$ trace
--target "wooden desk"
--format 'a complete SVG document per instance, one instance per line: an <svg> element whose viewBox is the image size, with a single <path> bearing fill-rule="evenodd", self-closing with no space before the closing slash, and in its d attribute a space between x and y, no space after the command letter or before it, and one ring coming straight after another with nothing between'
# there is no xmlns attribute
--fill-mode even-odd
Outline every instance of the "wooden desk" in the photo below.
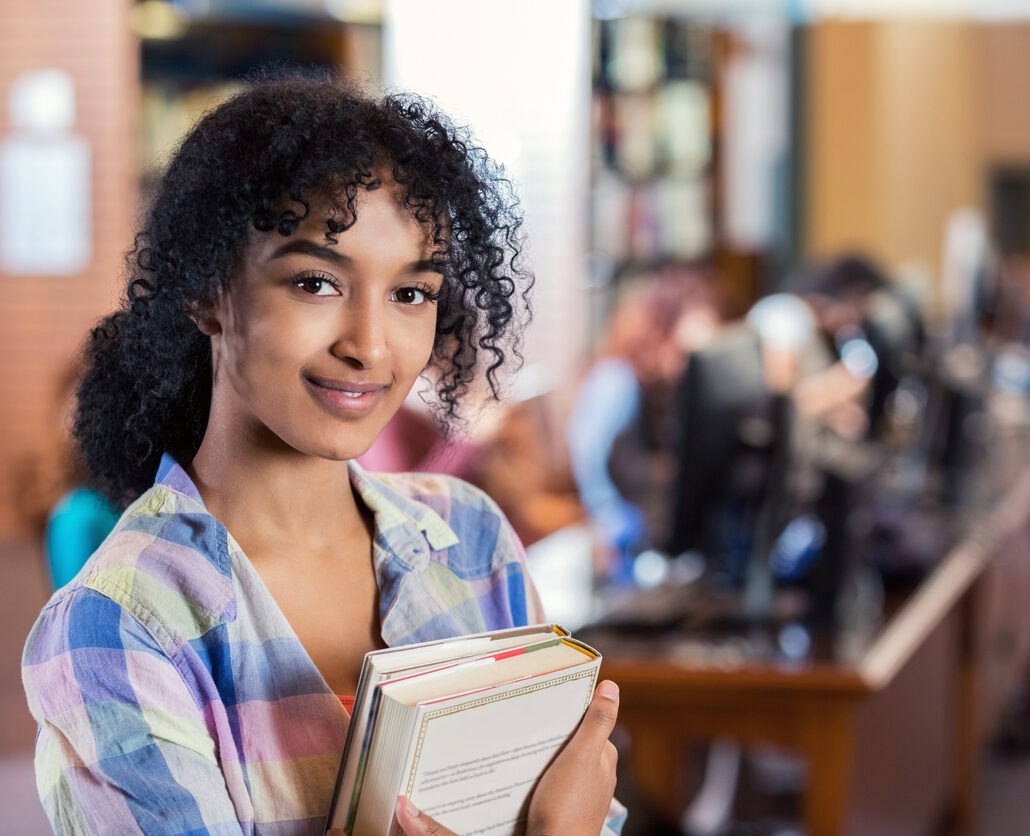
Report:
<svg viewBox="0 0 1030 836"><path fill-rule="evenodd" d="M617 637L608 646L596 638L605 654L603 675L619 683L621 691L620 721L632 739L631 765L641 790L665 813L677 818L688 801L681 791L685 744L724 736L747 742L768 742L795 749L809 765L802 812L808 836L923 834L945 825L953 834L975 833L980 750L1002 706L1010 699L1030 665L1030 524L1030 481L1028 477L946 558L852 661L781 666L751 662L719 664L683 651L675 639L651 643L649 651L626 653Z"/></svg>

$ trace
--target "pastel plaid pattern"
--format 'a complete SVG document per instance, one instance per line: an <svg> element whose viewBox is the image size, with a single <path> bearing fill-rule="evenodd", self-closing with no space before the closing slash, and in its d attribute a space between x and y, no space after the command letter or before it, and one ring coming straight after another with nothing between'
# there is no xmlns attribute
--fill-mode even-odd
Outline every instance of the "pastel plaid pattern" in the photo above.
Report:
<svg viewBox="0 0 1030 836"><path fill-rule="evenodd" d="M40 724L35 765L39 793L57 834L321 834L346 733L347 717L231 534L206 511L196 489L182 468L166 455L154 486L134 503L81 573L47 603L28 639L23 660L23 680L32 713ZM428 474L370 475L351 463L352 484L376 518L373 560L380 588L382 637L391 645L545 621L526 570L524 551L501 512L482 492L456 479Z"/></svg>

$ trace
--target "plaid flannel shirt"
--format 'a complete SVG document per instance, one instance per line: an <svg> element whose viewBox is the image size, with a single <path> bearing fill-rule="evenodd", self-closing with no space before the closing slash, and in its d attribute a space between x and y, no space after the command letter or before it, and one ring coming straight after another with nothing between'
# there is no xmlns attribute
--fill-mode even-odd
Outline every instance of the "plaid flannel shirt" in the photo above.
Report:
<svg viewBox="0 0 1030 836"><path fill-rule="evenodd" d="M196 489L182 468L166 455L153 487L128 508L112 533L71 584L58 591L43 610L27 641L23 661L23 679L31 710L38 722L36 773L40 797L56 833L167 834L321 834L345 738L348 718L244 554L223 525L207 512ZM373 560L380 589L381 634L388 646L544 621L520 543L496 505L477 489L451 477L422 474L370 475L351 462L352 485L375 517ZM615 803L604 833L618 833L624 814Z"/></svg>

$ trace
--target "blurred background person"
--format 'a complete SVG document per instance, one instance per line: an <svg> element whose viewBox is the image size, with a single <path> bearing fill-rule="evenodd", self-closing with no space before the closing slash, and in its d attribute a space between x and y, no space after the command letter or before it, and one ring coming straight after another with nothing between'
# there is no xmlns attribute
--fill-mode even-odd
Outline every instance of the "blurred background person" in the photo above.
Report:
<svg viewBox="0 0 1030 836"><path fill-rule="evenodd" d="M669 269L656 273L633 276L619 292L607 329L583 378L565 428L572 470L582 503L600 539L611 550L614 560L611 571L618 580L631 578L632 558L644 550L664 543L668 526L667 495L672 478L672 440L675 433L669 406L672 387L682 373L690 352L708 342L719 329L721 318L709 278L700 272Z"/></svg>
<svg viewBox="0 0 1030 836"><path fill-rule="evenodd" d="M805 269L789 291L761 298L745 317L762 339L767 382L773 391L790 391L798 415L831 428L848 439L876 435L886 399L905 373L904 363L918 357L924 346L923 320L913 300L866 255L847 253Z"/></svg>

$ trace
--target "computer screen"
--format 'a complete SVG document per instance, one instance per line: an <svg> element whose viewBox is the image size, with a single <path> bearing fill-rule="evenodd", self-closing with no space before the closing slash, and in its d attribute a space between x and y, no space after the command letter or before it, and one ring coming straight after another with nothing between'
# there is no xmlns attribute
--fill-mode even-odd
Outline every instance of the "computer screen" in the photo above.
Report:
<svg viewBox="0 0 1030 836"><path fill-rule="evenodd" d="M678 473L672 497L672 535L667 548L672 555L693 549L702 552L716 571L730 581L742 581L753 547L759 515L769 488L769 473L775 449L781 441L773 396L765 385L761 344L756 333L745 325L730 327L711 345L692 354L675 396L675 412L679 430Z"/></svg>

